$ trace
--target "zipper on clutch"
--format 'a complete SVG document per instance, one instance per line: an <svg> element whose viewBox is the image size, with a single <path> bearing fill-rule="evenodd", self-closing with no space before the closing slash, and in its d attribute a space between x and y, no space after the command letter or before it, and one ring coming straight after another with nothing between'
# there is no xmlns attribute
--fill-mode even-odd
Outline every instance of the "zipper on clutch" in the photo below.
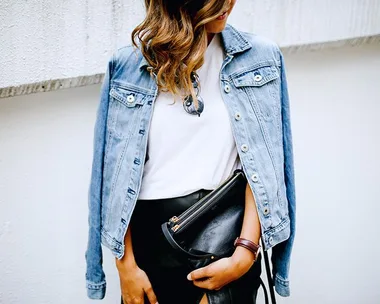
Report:
<svg viewBox="0 0 380 304"><path fill-rule="evenodd" d="M176 216L174 216L168 220L170 221L168 222L175 223L179 221L179 218Z"/></svg>
<svg viewBox="0 0 380 304"><path fill-rule="evenodd" d="M171 224L175 224L179 222L190 213L197 209L198 207L199 209L202 205L201 202L206 199L208 195L207 195L204 197L199 201L194 204L178 216L173 216L173 217L169 219L169 221Z"/></svg>
<svg viewBox="0 0 380 304"><path fill-rule="evenodd" d="M201 203L202 201L206 200L209 194L208 194L199 201L185 211L177 217L177 216L172 217L174 221L173 223L177 223L181 221L186 216L194 211L195 213L195 211L203 206ZM226 181L222 184L217 187L219 187L224 188L237 178L238 178L238 175L236 175L233 179Z"/></svg>
<svg viewBox="0 0 380 304"><path fill-rule="evenodd" d="M208 208L206 207L212 207L212 203L215 199L219 197L219 196L220 195L216 196L207 203L209 203L208 206L204 205L199 206L193 213L186 218L180 223L177 223L174 227L173 232L177 232L177 231L186 227L187 225L198 213L206 208L206 211Z"/></svg>
<svg viewBox="0 0 380 304"><path fill-rule="evenodd" d="M174 224L176 224L170 229L174 232L176 232L186 227L187 223L191 221L199 212L206 208L207 211L207 209L212 207L212 202L218 198L219 198L220 194L216 196L213 199L208 202L207 206L205 205L200 204L200 206L192 208L188 208L192 210L186 210L189 212L185 212L178 217L177 216L173 216L169 221ZM237 174L237 176L230 180L229 182L222 186L222 188L219 192L224 192L225 188L226 188L230 187L231 183L235 181L239 176ZM182 220L182 218L190 212L194 210L192 209L195 209L193 213L186 218Z"/></svg>

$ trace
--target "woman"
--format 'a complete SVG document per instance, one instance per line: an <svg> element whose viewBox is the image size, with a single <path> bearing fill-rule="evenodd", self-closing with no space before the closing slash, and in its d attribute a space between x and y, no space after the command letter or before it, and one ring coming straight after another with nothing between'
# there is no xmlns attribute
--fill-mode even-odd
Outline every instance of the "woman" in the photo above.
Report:
<svg viewBox="0 0 380 304"><path fill-rule="evenodd" d="M102 98L98 109L94 141L94 154L89 199L90 212L89 221L90 227L88 248L86 252L87 267L86 278L89 298L100 299L104 297L106 284L102 264L101 243L112 250L120 277L121 303L190 303L255 303L261 270L260 261L254 252L242 246L237 246L232 256L190 272L180 261L176 260L161 233L161 224L174 215L178 215L224 181L237 168L242 168L248 178L243 225L240 237L258 245L261 237L265 250L273 248L272 260L276 292L283 296L289 296L288 273L291 249L294 236L295 196L289 108L282 54L275 44L263 38L238 31L226 23L237 0L145 0L147 17L132 33L135 48L130 46L119 49L111 58L102 87ZM228 290L219 298L213 297L218 290Z"/></svg>

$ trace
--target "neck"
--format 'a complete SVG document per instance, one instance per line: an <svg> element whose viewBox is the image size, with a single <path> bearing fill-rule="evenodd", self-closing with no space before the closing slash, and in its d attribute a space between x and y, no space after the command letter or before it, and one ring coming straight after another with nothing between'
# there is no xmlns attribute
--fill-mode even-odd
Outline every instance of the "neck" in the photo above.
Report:
<svg viewBox="0 0 380 304"><path fill-rule="evenodd" d="M207 33L208 45L209 45L211 41L215 34L213 33Z"/></svg>

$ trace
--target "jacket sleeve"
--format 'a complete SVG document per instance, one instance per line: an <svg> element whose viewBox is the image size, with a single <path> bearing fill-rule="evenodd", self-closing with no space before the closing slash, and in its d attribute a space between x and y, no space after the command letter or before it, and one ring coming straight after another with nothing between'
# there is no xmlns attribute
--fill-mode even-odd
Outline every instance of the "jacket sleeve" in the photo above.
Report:
<svg viewBox="0 0 380 304"><path fill-rule="evenodd" d="M286 188L286 192L290 222L290 235L287 240L273 247L272 254L273 274L276 292L282 296L289 296L290 294L288 273L289 274L290 259L295 233L296 200L295 191L295 178L294 173L293 150L290 109L288 91L283 54L281 52L279 48L280 63L281 97L282 132L283 142L284 168L284 177Z"/></svg>
<svg viewBox="0 0 380 304"><path fill-rule="evenodd" d="M100 102L97 108L93 142L93 152L91 176L88 192L88 206L89 210L88 217L88 239L87 248L85 253L86 267L86 284L87 294L90 299L103 299L106 291L106 285L105 274L103 270L103 261L101 239L101 221L102 199L103 162L104 156L107 118L109 99L110 82L113 63L113 55L109 62L101 87Z"/></svg>

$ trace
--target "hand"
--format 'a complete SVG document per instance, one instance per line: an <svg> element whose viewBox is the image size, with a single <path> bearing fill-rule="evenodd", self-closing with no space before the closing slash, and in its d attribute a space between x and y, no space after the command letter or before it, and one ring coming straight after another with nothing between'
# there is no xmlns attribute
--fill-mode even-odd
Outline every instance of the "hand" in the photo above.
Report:
<svg viewBox="0 0 380 304"><path fill-rule="evenodd" d="M132 264L122 263L119 261L117 261L117 268L119 272L121 291L123 299L124 304L144 304L144 295L146 294L149 300L150 304L158 304L156 295L153 290L150 282L145 272L136 265L138 264Z"/></svg>
<svg viewBox="0 0 380 304"><path fill-rule="evenodd" d="M192 280L194 285L198 287L210 290L218 290L229 283L239 278L247 272L252 266L254 262L254 256L246 249L238 246L232 256L227 258L223 258L212 263L207 266L197 269L191 272L187 276L188 280Z"/></svg>

